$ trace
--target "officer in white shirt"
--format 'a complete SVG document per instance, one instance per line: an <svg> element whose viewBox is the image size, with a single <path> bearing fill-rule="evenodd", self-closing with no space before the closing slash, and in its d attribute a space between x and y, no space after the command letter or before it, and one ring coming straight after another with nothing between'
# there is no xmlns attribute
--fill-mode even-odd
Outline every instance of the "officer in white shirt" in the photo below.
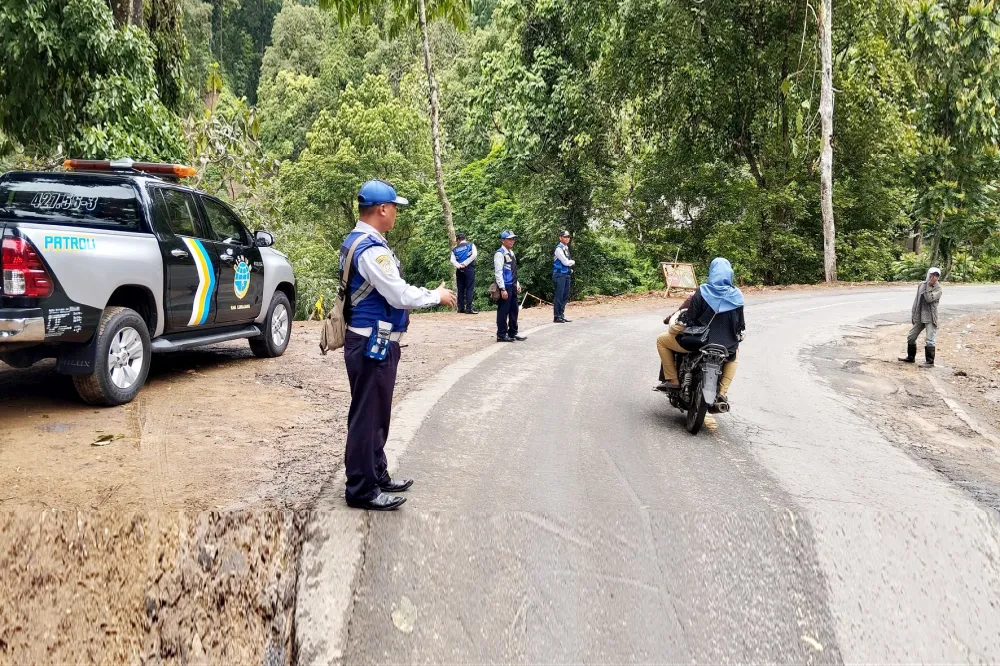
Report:
<svg viewBox="0 0 1000 666"><path fill-rule="evenodd" d="M560 231L559 243L554 250L553 267L554 296L553 301L554 323L567 323L572 320L565 319L565 308L570 296L572 275L575 262L570 255L570 234L568 230Z"/></svg>
<svg viewBox="0 0 1000 666"><path fill-rule="evenodd" d="M518 335L518 314L519 306L517 297L521 290L521 286L517 278L517 260L513 248L517 237L512 231L504 231L500 236L501 246L494 255L494 278L500 290L501 299L498 303L497 318L497 342L512 342L526 340L526 337Z"/></svg>
<svg viewBox="0 0 1000 666"><path fill-rule="evenodd" d="M359 222L343 243L340 252L340 266L342 273L349 254L352 258L346 278L347 288L344 305L344 314L347 325L344 353L351 394L345 461L347 484L345 497L351 507L375 510L392 510L401 505L406 498L388 494L406 491L413 483L411 479L389 478L384 448L389 431L393 393L400 354L399 340L408 327L408 310L438 305L455 306L455 295L442 284L434 291L408 284L402 279L399 261L389 247L384 235L394 227L398 205L407 205L407 200L398 196L393 186L385 181L373 180L362 185L358 196Z"/></svg>
<svg viewBox="0 0 1000 666"><path fill-rule="evenodd" d="M479 314L473 307L475 279L475 264L478 254L475 244L467 242L465 233L456 234L457 243L450 253L450 259L452 266L456 269L458 309L458 313Z"/></svg>

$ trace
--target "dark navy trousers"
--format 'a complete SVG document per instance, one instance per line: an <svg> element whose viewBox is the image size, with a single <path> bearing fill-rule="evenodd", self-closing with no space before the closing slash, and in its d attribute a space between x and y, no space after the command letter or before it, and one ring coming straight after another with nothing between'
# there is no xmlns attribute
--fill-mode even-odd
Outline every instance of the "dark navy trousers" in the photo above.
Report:
<svg viewBox="0 0 1000 666"><path fill-rule="evenodd" d="M456 269L457 287L457 306L458 312L471 312L473 308L474 291L475 281L475 266L473 264L463 269Z"/></svg>
<svg viewBox="0 0 1000 666"><path fill-rule="evenodd" d="M553 305L554 319L562 319L565 315L565 309L569 299L571 284L571 275L567 273L565 274L553 273L554 289L554 296Z"/></svg>
<svg viewBox="0 0 1000 666"><path fill-rule="evenodd" d="M347 330L344 350L345 362L351 390L351 402L348 419L348 431L345 451L346 489L346 499L358 501L367 501L375 498L380 492L380 484L386 485L390 480L384 448L390 427L392 401L400 354L399 342L391 342L387 357L380 362L364 356L368 338Z"/></svg>
<svg viewBox="0 0 1000 666"><path fill-rule="evenodd" d="M518 335L518 315L519 309L518 296L516 284L508 284L504 287L509 297L506 301L502 299L498 301L497 320L497 337L501 338L509 336L512 337Z"/></svg>

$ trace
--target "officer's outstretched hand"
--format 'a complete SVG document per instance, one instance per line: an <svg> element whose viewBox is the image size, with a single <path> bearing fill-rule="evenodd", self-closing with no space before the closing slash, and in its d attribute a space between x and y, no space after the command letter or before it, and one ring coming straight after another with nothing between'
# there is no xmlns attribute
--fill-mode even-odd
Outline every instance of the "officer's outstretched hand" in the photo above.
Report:
<svg viewBox="0 0 1000 666"><path fill-rule="evenodd" d="M440 304L449 307L453 308L457 305L456 294L447 288L443 281L436 290L440 297Z"/></svg>

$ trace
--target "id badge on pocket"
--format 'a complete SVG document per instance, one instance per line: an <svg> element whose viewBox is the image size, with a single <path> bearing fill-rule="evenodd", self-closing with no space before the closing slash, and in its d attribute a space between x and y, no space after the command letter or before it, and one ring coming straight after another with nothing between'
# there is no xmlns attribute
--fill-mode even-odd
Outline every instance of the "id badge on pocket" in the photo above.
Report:
<svg viewBox="0 0 1000 666"><path fill-rule="evenodd" d="M388 353L390 342L390 335L392 331L392 326L390 322L379 321L373 329L368 341L365 354L369 358L380 361L385 359Z"/></svg>

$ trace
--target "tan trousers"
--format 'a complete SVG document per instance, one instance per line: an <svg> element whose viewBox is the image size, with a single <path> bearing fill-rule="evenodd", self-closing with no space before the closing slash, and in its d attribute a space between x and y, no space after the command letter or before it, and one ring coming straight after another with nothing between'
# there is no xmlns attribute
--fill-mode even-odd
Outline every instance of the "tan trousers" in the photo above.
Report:
<svg viewBox="0 0 1000 666"><path fill-rule="evenodd" d="M672 324L667 333L658 336L656 343L663 370L664 377L669 381L678 383L678 374L672 352L689 353L679 345L676 338L686 327L682 324ZM734 360L724 364L718 392L722 395L727 395L738 368L738 350Z"/></svg>

